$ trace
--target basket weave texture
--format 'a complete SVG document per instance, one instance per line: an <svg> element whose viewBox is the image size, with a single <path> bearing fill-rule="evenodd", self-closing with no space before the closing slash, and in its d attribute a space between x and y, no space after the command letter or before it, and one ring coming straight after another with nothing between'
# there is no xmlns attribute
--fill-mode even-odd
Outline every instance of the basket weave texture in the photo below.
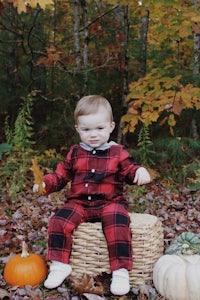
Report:
<svg viewBox="0 0 200 300"><path fill-rule="evenodd" d="M156 216L146 214L132 213L130 214L131 220L132 241L133 253L133 269L129 272L130 278L130 283L132 287L137 287L141 284L147 283L152 281L152 272L154 264L163 253L163 231L162 224ZM104 272L111 273L110 269L107 245L100 222L94 223L83 223L73 232L73 243L70 261L72 268L71 278L76 281L81 279L84 274L95 276Z"/></svg>

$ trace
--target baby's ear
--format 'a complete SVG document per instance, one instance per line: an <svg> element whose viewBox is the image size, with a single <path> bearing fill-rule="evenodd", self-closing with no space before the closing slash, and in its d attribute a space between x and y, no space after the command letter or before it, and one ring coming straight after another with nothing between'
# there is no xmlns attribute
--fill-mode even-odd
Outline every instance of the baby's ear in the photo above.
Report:
<svg viewBox="0 0 200 300"><path fill-rule="evenodd" d="M115 126L115 122L113 120L110 125L110 133L114 130Z"/></svg>
<svg viewBox="0 0 200 300"><path fill-rule="evenodd" d="M79 133L79 130L77 125L75 123L75 128L78 133Z"/></svg>

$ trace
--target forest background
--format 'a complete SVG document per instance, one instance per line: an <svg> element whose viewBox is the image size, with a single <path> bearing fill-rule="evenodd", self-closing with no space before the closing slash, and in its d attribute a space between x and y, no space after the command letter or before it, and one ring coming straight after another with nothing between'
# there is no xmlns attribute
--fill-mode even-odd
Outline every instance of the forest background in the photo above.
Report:
<svg viewBox="0 0 200 300"><path fill-rule="evenodd" d="M112 135L112 139L126 147L138 162L147 166L154 182L147 187L136 187L127 190L132 210L157 215L163 222L165 247L179 234L185 231L192 231L200 237L199 227L200 147L200 5L197 0L166 0L118 1L110 0L94 1L76 0L72 1L34 0L25 1L19 0L0 0L0 7L0 204L0 225L0 249L1 253L0 284L5 285L2 275L5 259L11 252L19 252L21 239L25 238L33 249L40 253L44 254L46 247L46 232L51 214L62 202L63 194L53 195L54 203L46 197L41 198L31 192L34 180L41 183L43 173L51 172L58 161L63 159L70 146L79 140L74 128L73 112L77 101L85 94L101 94L111 102L117 127Z"/></svg>
<svg viewBox="0 0 200 300"><path fill-rule="evenodd" d="M74 129L73 111L77 101L82 96L88 94L100 94L108 98L112 105L117 126L112 139L126 146L139 162L158 170L154 174L172 177L173 180L182 182L189 177L192 184L198 184L200 176L199 162L200 100L200 11L198 1L175 0L169 1L86 1L82 0L70 1L54 1L50 0L40 1L16 1L0 1L0 76L1 80L0 95L1 106L0 113L0 152L4 162L1 167L3 184L13 197L26 186L27 172L30 167L30 158L37 154L40 164L51 169L72 144L79 141Z"/></svg>
<svg viewBox="0 0 200 300"><path fill-rule="evenodd" d="M0 75L1 79L0 98L1 102L0 119L1 124L0 139L0 153L3 160L1 167L1 175L2 186L7 188L12 198L26 186L27 172L30 168L31 158L36 155L44 168L52 168L72 144L79 141L74 129L73 111L77 101L82 96L88 94L100 94L108 98L112 105L117 126L112 138L116 141L125 145L139 162L155 168L154 176L170 176L174 181L183 182L189 177L190 184L198 185L200 176L199 161L200 73L200 17L198 1L118 1L38 1L14 1L0 1Z"/></svg>

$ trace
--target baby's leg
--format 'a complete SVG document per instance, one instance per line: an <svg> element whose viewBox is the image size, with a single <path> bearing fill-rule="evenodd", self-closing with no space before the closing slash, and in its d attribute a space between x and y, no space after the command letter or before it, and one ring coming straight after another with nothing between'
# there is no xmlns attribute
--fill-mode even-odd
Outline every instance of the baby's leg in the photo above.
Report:
<svg viewBox="0 0 200 300"><path fill-rule="evenodd" d="M102 225L105 236L107 241L109 254L110 263L110 267L112 272L112 281L110 289L113 294L118 295L123 295L129 292L130 288L128 270L132 270L132 242L130 224L130 218L127 210L125 206L119 203L111 203L104 208L102 214Z"/></svg>
<svg viewBox="0 0 200 300"><path fill-rule="evenodd" d="M71 267L69 264L69 257L71 252L72 244L72 233L75 228L82 222L83 218L84 211L81 205L77 204L76 202L70 201L52 217L50 221L48 233L49 233L47 259L52 261L50 268L50 272L44 284L45 287L50 289L58 287L71 273Z"/></svg>
<svg viewBox="0 0 200 300"><path fill-rule="evenodd" d="M49 224L48 235L48 243L47 260L52 260L59 261L65 263L69 263L69 257L71 252L72 244L72 234L74 229L78 227L79 224L83 221L84 211L82 205L78 204L74 201L70 201L65 204L63 208L58 211L51 219Z"/></svg>

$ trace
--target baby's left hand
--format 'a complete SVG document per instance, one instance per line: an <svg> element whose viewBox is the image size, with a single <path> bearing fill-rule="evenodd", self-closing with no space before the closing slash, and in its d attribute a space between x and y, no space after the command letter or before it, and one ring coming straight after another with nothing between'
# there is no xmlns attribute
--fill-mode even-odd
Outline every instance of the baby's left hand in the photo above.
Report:
<svg viewBox="0 0 200 300"><path fill-rule="evenodd" d="M151 182L151 178L149 172L143 167L139 167L141 168L138 168L135 174L135 177L133 183L138 184L136 185L141 185L146 184Z"/></svg>

